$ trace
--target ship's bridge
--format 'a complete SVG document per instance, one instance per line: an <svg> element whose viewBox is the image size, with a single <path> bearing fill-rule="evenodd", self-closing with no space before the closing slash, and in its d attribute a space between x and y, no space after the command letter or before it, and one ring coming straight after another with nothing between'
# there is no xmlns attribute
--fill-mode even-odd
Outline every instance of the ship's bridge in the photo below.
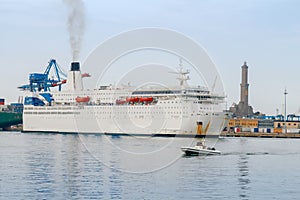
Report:
<svg viewBox="0 0 300 200"><path fill-rule="evenodd" d="M156 88L152 88L141 90L137 90L133 92L132 91L132 96L144 96L163 97L167 97L165 96L172 97L179 97L183 98L196 99L204 101L223 101L224 97L222 96L211 94L209 90L205 87L203 87L199 86L194 88L176 89L172 88L168 89L164 88L160 89Z"/></svg>

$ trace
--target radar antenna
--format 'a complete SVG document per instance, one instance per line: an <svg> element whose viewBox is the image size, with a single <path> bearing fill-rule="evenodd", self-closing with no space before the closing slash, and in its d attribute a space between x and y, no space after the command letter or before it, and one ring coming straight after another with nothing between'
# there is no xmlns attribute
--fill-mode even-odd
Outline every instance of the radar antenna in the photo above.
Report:
<svg viewBox="0 0 300 200"><path fill-rule="evenodd" d="M183 69L182 58L180 58L179 63L179 67L178 71L174 72L169 72L171 73L178 74L177 80L179 80L179 83L182 88L184 88L188 86L187 81L190 80L189 76L187 76L190 72L189 70L185 70Z"/></svg>

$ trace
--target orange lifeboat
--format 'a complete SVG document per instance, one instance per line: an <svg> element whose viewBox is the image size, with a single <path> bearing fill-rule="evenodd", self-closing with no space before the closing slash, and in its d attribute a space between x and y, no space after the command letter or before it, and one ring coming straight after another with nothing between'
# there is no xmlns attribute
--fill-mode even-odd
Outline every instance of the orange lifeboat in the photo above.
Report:
<svg viewBox="0 0 300 200"><path fill-rule="evenodd" d="M117 99L116 102L117 105L122 105L126 103L126 101L125 100L121 100Z"/></svg>
<svg viewBox="0 0 300 200"><path fill-rule="evenodd" d="M149 103L153 101L153 97L142 97L138 100L140 100L140 102L144 102Z"/></svg>
<svg viewBox="0 0 300 200"><path fill-rule="evenodd" d="M81 97L77 96L76 98L76 102L79 103L86 103L90 101L90 97L89 96L83 97Z"/></svg>
<svg viewBox="0 0 300 200"><path fill-rule="evenodd" d="M132 103L136 103L139 102L139 97L132 97L130 98L126 98L126 102Z"/></svg>

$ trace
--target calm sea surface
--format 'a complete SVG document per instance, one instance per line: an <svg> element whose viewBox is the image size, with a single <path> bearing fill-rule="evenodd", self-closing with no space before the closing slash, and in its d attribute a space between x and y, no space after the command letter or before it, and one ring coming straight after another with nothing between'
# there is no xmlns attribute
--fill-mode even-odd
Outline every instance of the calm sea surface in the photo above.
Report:
<svg viewBox="0 0 300 200"><path fill-rule="evenodd" d="M123 137L116 137L100 135L76 135L24 133L14 132L0 132L0 199L300 199L300 140L288 139L230 138L206 141L212 144L216 142L216 148L222 151L222 155L210 156L184 157L179 147L188 145L196 140L183 138Z"/></svg>

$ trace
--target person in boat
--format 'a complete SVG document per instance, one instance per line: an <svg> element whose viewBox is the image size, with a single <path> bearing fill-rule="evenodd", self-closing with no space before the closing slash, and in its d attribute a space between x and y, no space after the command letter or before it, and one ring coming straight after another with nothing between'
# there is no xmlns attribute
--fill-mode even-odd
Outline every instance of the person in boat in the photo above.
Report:
<svg viewBox="0 0 300 200"><path fill-rule="evenodd" d="M212 151L216 150L214 147L209 147L206 149L210 150L214 150Z"/></svg>
<svg viewBox="0 0 300 200"><path fill-rule="evenodd" d="M198 142L197 141L196 146L203 146L203 143L202 142Z"/></svg>
<svg viewBox="0 0 300 200"><path fill-rule="evenodd" d="M197 146L202 147L204 149L207 147L202 143L204 142L199 141L201 142L197 142L196 145Z"/></svg>

